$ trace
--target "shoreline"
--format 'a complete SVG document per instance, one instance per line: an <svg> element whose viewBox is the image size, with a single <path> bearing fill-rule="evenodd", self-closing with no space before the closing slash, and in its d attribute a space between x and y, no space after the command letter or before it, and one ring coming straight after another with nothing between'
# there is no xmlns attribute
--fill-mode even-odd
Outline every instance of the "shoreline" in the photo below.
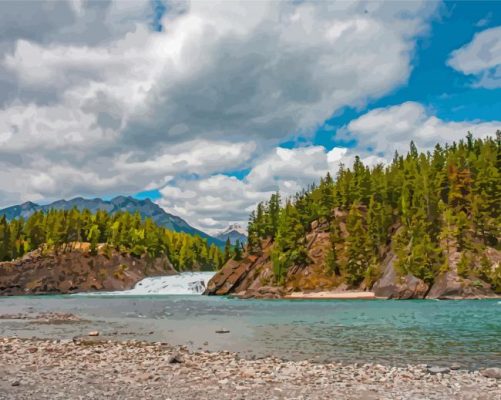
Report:
<svg viewBox="0 0 501 400"><path fill-rule="evenodd" d="M485 377L481 371L433 369L423 365L409 365L405 367L395 367L372 364L315 363L311 361L287 361L272 357L250 360L239 357L236 353L199 351L190 353L186 347L172 346L164 342L114 341L86 336L70 340L23 339L8 337L0 338L0 399L59 399L94 398L133 399L139 398L202 399L216 398L229 399L265 399L274 398L323 399L327 398L346 399L443 399L448 398L461 399L482 398L487 400L501 398L501 380L493 377Z"/></svg>
<svg viewBox="0 0 501 400"><path fill-rule="evenodd" d="M360 299L371 300L378 299L376 296L374 292L360 291L348 291L342 292L323 291L319 292L294 292L290 294L283 296L284 299L313 299L311 300L320 299ZM378 298L383 299L385 298Z"/></svg>

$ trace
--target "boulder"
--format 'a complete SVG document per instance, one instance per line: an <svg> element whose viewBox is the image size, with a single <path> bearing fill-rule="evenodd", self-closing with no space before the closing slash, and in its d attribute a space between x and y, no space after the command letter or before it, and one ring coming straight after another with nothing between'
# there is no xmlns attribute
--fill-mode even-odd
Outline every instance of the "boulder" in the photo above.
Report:
<svg viewBox="0 0 501 400"><path fill-rule="evenodd" d="M252 256L247 256L241 261L229 260L213 278L208 283L204 294L209 295L226 295L233 291L233 289L247 274L255 258Z"/></svg>
<svg viewBox="0 0 501 400"><path fill-rule="evenodd" d="M455 271L449 271L437 277L426 298L437 299L450 299L473 298L495 297L496 296L489 284L478 279L466 279L459 277Z"/></svg>
<svg viewBox="0 0 501 400"><path fill-rule="evenodd" d="M378 297L392 299L421 299L425 297L429 287L423 280L419 279L414 276L409 274L402 277L397 274L394 267L394 263L396 256L390 252L383 263L384 269L383 276L373 285L372 290L377 298Z"/></svg>
<svg viewBox="0 0 501 400"><path fill-rule="evenodd" d="M450 372L450 369L446 367L433 366L428 368L427 369L428 373L435 375L440 373L441 374L445 374Z"/></svg>
<svg viewBox="0 0 501 400"><path fill-rule="evenodd" d="M485 377L497 379L501 379L501 368L488 368L481 371L481 374Z"/></svg>

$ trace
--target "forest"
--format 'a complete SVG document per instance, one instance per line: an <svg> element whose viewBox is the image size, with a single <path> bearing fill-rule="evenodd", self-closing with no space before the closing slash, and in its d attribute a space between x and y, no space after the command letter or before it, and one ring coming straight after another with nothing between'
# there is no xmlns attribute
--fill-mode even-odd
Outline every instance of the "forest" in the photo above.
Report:
<svg viewBox="0 0 501 400"><path fill-rule="evenodd" d="M271 239L273 243L272 257L274 278L277 284L283 284L289 267L309 263L305 239L314 221L320 221L329 228L330 247L325 263L327 273L339 276L352 287L365 283L367 288L381 276L379 264L390 249L397 256L396 269L400 275L411 274L431 284L437 275L448 270L452 253L460 257L456 272L463 277L477 277L491 284L497 292L501 291L501 267L494 268L486 255L488 249L500 249L501 161L501 131L494 136L483 139L474 138L470 132L464 140L443 146L437 144L432 152L419 152L412 141L407 155L395 154L391 164L368 167L357 156L351 168L341 165L335 178L328 174L316 184L289 198L282 200L279 193L273 194L268 202L259 203L249 217L247 253L259 254L264 239Z"/></svg>
<svg viewBox="0 0 501 400"><path fill-rule="evenodd" d="M206 240L197 236L171 231L157 225L150 219L142 219L139 213L120 212L111 215L101 210L93 214L88 210L79 211L75 208L70 210L51 210L47 212L36 212L26 219L19 218L8 222L4 215L0 219L0 261L7 261L18 258L31 251L42 247L47 250L58 252L68 248L67 244L75 242L90 242L90 252L96 254L100 244L105 244L107 249L114 249L140 257L145 254L152 258L167 255L176 270L181 271L196 269L215 270L221 267L228 258L233 256L233 248L227 247L226 255L214 244L209 246Z"/></svg>

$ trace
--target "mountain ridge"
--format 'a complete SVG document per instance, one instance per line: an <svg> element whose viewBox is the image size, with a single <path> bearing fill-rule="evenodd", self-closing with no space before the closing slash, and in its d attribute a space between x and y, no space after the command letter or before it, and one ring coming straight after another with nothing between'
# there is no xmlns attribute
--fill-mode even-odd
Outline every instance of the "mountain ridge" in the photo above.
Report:
<svg viewBox="0 0 501 400"><path fill-rule="evenodd" d="M197 235L207 240L209 244L213 243L220 247L224 246L224 242L219 239L191 226L183 219L175 215L168 213L149 199L136 199L130 196L119 195L109 200L104 200L100 198L87 199L82 197L76 197L69 200L61 199L45 205L41 205L30 201L20 204L0 209L0 216L5 215L6 219L10 220L21 217L26 218L38 211L48 211L52 209L61 210L69 210L75 207L80 210L84 209L88 209L92 212L99 210L104 210L110 213L115 213L120 211L139 212L143 218L150 218L157 224L174 231Z"/></svg>

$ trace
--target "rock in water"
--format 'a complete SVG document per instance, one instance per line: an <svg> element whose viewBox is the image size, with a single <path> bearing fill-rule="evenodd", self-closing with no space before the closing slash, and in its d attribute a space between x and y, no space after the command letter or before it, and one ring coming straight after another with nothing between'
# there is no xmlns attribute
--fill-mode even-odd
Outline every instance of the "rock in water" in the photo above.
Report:
<svg viewBox="0 0 501 400"><path fill-rule="evenodd" d="M221 334L230 333L230 330L226 329L223 328L223 329L216 330L215 333Z"/></svg>
<svg viewBox="0 0 501 400"><path fill-rule="evenodd" d="M97 331L92 331L88 333L88 336L95 336L93 337L99 336L99 332Z"/></svg>
<svg viewBox="0 0 501 400"><path fill-rule="evenodd" d="M206 290L206 286L205 281L201 280L197 281L191 282L188 283L188 290L193 293L202 294Z"/></svg>
<svg viewBox="0 0 501 400"><path fill-rule="evenodd" d="M501 368L488 368L481 371L481 374L485 377L497 379L501 379Z"/></svg>

